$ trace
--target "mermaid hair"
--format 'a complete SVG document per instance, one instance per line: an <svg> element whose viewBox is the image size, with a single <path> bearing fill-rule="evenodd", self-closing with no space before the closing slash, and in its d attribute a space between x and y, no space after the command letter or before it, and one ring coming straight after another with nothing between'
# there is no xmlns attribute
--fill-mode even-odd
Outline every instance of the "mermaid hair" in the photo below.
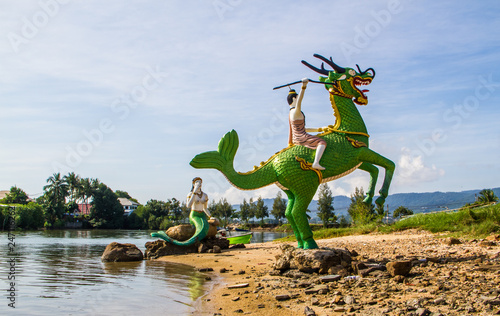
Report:
<svg viewBox="0 0 500 316"><path fill-rule="evenodd" d="M199 177L195 177L192 181L192 185L191 192L193 192L194 188L194 186L195 182L199 180L200 181L202 182L203 180Z"/></svg>

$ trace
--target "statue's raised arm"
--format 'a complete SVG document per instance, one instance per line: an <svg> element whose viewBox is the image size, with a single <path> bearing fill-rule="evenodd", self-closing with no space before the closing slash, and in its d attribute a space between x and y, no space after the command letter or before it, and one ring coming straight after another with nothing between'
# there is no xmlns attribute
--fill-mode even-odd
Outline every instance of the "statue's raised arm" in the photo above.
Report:
<svg viewBox="0 0 500 316"><path fill-rule="evenodd" d="M314 160L311 167L318 170L324 170L325 168L320 165L320 161L326 147L326 141L316 136L309 134L305 126L305 115L301 110L302 102L309 80L305 77L302 81L302 86L298 96L295 90L290 90L287 99L290 106L289 119L290 128L289 137L289 145L299 145L308 147L308 148L316 150ZM319 129L313 129L313 131L317 131Z"/></svg>

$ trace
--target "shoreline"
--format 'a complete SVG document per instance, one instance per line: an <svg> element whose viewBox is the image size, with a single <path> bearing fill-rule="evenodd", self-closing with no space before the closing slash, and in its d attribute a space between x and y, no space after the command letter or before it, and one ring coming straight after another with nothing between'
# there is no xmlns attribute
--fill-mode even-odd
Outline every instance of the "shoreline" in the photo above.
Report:
<svg viewBox="0 0 500 316"><path fill-rule="evenodd" d="M205 272L211 283L206 293L194 303L195 315L211 315L270 314L274 316L289 315L305 315L306 307L312 309L316 315L397 315L416 311L450 315L494 315L500 312L500 246L500 238L488 244L477 240L462 240L460 244L451 244L442 235L419 231L407 231L390 234L369 234L316 240L320 248L340 248L357 252L358 256L352 258L358 262L385 262L399 260L412 260L414 265L409 275L402 280L390 276L387 272L377 271L355 280L342 280L322 285L317 274L297 274L293 277L269 274L276 260L275 256L281 253L278 242L247 244L245 248L225 250L219 254L209 253L165 256L155 260L188 264L199 270L211 268L212 272ZM324 287L323 295L306 290L316 285ZM248 283L246 287L232 289L228 286ZM280 301L278 295L289 295L288 299Z"/></svg>
<svg viewBox="0 0 500 316"><path fill-rule="evenodd" d="M280 243L268 242L264 243L259 243L247 244L245 248L240 248L224 250L222 253L206 253L200 254L196 253L188 254L164 256L154 260L185 264L189 265L201 271L211 278L206 294L200 297L195 301L194 306L196 315L213 315L219 313L222 315L230 315L232 306L238 307L238 300L233 300L240 295L244 295L245 291L254 290L255 283L253 277L257 274L265 274L271 267L275 260L275 255L280 252L279 247ZM249 282L249 286L240 290L235 290L227 291L227 286ZM214 271L203 272L204 269L211 269Z"/></svg>

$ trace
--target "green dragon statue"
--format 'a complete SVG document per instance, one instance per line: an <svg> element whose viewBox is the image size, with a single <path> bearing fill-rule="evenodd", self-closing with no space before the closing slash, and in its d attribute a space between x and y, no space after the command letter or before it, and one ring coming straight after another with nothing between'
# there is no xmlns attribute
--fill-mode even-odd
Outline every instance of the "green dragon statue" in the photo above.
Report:
<svg viewBox="0 0 500 316"><path fill-rule="evenodd" d="M320 76L320 80L329 92L329 96L336 120L334 125L330 125L318 135L326 141L327 145L321 161L326 170L313 169L310 161L314 159L315 151L304 146L290 145L277 153L250 172L243 173L235 171L233 161L239 145L238 134L233 130L224 135L219 142L217 151L206 152L196 155L189 164L195 168L212 168L221 171L231 184L240 189L247 190L257 189L274 183L285 192L288 198L286 216L293 229L299 248L308 249L318 248L309 225L306 210L317 190L319 184L337 179L350 173L358 168L369 173L371 178L364 203L371 205L375 192L375 187L379 171L377 165L385 169L385 179L375 203L382 207L388 194L395 167L392 161L369 149L369 136L362 118L355 105L366 105L368 101L364 90L360 90L357 86L371 84L376 72L371 68L364 71L345 68L336 65L331 58L327 59L320 55L313 55L332 67L333 71L326 70L323 63L320 69L302 61L308 67L324 76Z"/></svg>

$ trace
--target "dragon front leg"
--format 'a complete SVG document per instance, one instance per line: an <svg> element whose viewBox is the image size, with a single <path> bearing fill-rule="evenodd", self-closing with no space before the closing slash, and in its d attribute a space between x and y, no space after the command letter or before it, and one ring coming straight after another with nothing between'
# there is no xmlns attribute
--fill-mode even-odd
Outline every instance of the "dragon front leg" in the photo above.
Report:
<svg viewBox="0 0 500 316"><path fill-rule="evenodd" d="M394 162L371 150L368 148L364 147L359 149L360 153L358 157L360 161L365 162L361 165L365 165L365 163L376 165L385 168L385 174L384 181L382 187L379 192L381 196L374 202L379 206L383 206L385 202L385 198L388 196L389 188L391 183L395 168Z"/></svg>

